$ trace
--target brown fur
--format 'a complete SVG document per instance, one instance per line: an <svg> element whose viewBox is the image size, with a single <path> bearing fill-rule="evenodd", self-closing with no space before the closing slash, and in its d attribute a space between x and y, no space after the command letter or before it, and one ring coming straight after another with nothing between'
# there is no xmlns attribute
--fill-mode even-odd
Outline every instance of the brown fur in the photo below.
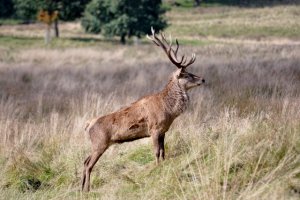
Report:
<svg viewBox="0 0 300 200"><path fill-rule="evenodd" d="M205 80L193 74L186 72L184 67L181 67L173 73L169 82L162 91L142 98L129 106L110 114L91 120L85 127L90 137L92 144L92 153L87 158L84 163L84 166L82 182L82 190L89 191L90 187L90 176L92 169L100 157L111 144L120 143L131 141L142 138L151 136L153 141L157 164L160 158L164 159L165 155L164 150L164 140L165 134L176 117L178 117L187 107L189 100L187 92L190 88L201 85Z"/></svg>

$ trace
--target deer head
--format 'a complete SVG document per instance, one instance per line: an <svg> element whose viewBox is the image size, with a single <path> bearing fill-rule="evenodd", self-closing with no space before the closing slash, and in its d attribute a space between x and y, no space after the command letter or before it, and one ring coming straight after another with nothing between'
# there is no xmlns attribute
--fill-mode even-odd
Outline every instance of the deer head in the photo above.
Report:
<svg viewBox="0 0 300 200"><path fill-rule="evenodd" d="M178 80L178 82L184 89L188 90L197 86L199 86L205 83L205 80L201 77L191 73L187 72L187 67L194 63L196 59L195 53L191 55L193 56L188 60L186 56L184 55L180 58L178 58L177 52L178 54L179 44L177 38L176 41L176 46L175 51L172 47L172 40L170 35L170 42L168 43L163 33L160 33L161 38L160 38L156 35L154 30L152 26L151 28L152 36L147 35L147 38L163 49L166 54L171 62L178 68L173 74L172 78L176 80Z"/></svg>

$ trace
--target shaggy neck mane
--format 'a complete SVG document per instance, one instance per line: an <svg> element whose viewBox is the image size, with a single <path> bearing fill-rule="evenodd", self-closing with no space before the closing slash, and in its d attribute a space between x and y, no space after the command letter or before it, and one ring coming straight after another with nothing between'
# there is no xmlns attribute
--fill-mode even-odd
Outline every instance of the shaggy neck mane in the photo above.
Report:
<svg viewBox="0 0 300 200"><path fill-rule="evenodd" d="M166 109L169 113L175 117L176 117L186 110L187 106L188 106L189 98L187 92L179 83L177 79L173 78L172 77L166 86L162 91L161 93L164 105Z"/></svg>

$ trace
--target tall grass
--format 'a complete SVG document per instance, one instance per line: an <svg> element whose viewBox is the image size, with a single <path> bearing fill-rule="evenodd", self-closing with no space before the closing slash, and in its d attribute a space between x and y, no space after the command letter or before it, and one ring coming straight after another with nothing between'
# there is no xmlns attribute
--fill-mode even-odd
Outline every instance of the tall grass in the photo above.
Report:
<svg viewBox="0 0 300 200"><path fill-rule="evenodd" d="M29 49L7 50L4 46L0 51L7 53L0 55L0 181L1 199L83 199L87 198L118 199L208 199L298 199L300 190L300 100L300 49L298 45L224 44L213 44L203 47L185 47L182 52L195 51L198 59L190 71L203 75L208 82L206 86L192 90L190 109L176 120L166 137L166 161L155 167L150 139L145 139L112 147L101 157L92 174L92 193L82 194L80 190L80 180L83 161L89 152L89 142L83 130L85 122L90 118L112 112L146 94L159 90L166 84L169 74L176 68L171 66L161 51L150 45L101 48L102 47L55 49Z"/></svg>

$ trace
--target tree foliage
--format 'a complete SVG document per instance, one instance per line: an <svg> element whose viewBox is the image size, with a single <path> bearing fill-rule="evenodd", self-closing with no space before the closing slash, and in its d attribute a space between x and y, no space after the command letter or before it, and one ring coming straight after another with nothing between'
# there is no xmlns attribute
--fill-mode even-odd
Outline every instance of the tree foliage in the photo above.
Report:
<svg viewBox="0 0 300 200"><path fill-rule="evenodd" d="M9 17L11 17L13 13L14 9L13 11L13 4L12 0L1 0L0 3L0 18Z"/></svg>
<svg viewBox="0 0 300 200"><path fill-rule="evenodd" d="M15 12L16 17L25 21L29 21L35 19L37 14L38 9L40 1L28 0L13 0Z"/></svg>
<svg viewBox="0 0 300 200"><path fill-rule="evenodd" d="M38 12L41 9L46 10L50 12L52 12L56 10L59 11L59 19L66 21L75 19L81 17L83 12L86 5L90 0L72 0L74 1L68 0L13 0L14 4L14 7L16 11L16 15L17 17L26 21L31 20L35 20Z"/></svg>
<svg viewBox="0 0 300 200"><path fill-rule="evenodd" d="M150 32L150 27L153 26L155 30L162 30L168 25L162 16L165 13L166 9L162 7L162 0L92 0L87 6L82 21L82 25L87 32L94 33L101 33L106 36L119 36L122 42L125 42L125 37L129 37L134 36L141 37L142 35Z"/></svg>
<svg viewBox="0 0 300 200"><path fill-rule="evenodd" d="M59 10L59 17L61 20L68 21L76 19L82 16L83 13L85 8L86 4L90 2L90 0L57 0L56 3L57 10Z"/></svg>

